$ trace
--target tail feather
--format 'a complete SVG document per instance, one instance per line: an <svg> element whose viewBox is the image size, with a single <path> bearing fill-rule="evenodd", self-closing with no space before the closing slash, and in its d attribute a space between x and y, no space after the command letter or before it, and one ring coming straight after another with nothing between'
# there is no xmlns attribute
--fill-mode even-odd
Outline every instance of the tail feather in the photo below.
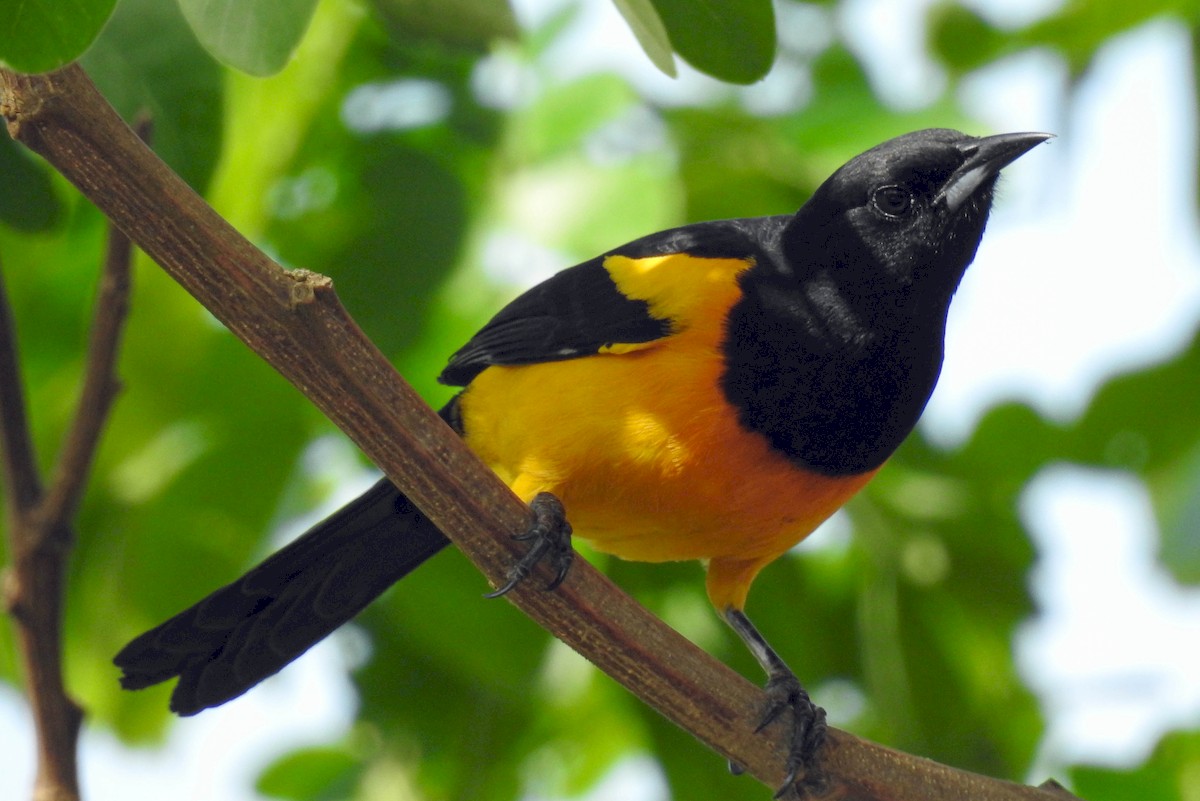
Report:
<svg viewBox="0 0 1200 801"><path fill-rule="evenodd" d="M127 689L141 689L179 676L171 701L171 710L187 716L235 698L278 671L358 613L376 597L448 544L446 537L385 479L237 580L130 642L113 660L123 672L121 683Z"/></svg>

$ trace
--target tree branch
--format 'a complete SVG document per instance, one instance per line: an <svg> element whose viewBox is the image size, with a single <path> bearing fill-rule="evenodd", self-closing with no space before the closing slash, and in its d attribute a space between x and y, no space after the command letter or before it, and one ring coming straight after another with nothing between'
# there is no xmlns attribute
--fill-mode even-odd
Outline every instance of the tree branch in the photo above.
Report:
<svg viewBox="0 0 1200 801"><path fill-rule="evenodd" d="M13 136L47 159L228 328L297 387L362 449L464 552L496 586L519 551L509 535L526 527L530 511L480 462L403 380L342 309L327 278L305 271L285 271L244 239L133 136L77 66L39 77L0 72L0 106ZM556 592L545 592L529 581L507 597L523 611L682 728L772 787L783 779L787 727L776 723L760 734L753 733L764 699L761 691L663 624L585 563L578 562ZM1045 792L971 774L906 755L831 729L826 758L831 798L937 801L941 799L1051 799Z"/></svg>
<svg viewBox="0 0 1200 801"><path fill-rule="evenodd" d="M42 489L32 445L21 378L15 324L7 297L2 269L0 269L0 479L5 496L8 500L7 513L9 532L15 530L21 511L31 509L41 497Z"/></svg>
<svg viewBox="0 0 1200 801"><path fill-rule="evenodd" d="M65 596L65 577L72 540L71 523L87 482L90 465L118 388L114 370L128 304L132 247L126 235L111 226L100 280L79 402L49 487L43 492L32 445L20 373L16 326L0 274L0 450L4 492L8 502L7 522L13 566L5 575L4 604L17 623L38 743L38 765L33 794L34 801L74 801L79 798L76 749L83 712L66 692L62 677L61 627Z"/></svg>
<svg viewBox="0 0 1200 801"><path fill-rule="evenodd" d="M78 794L76 746L82 715L80 709L66 693L62 678L61 636L66 543L71 539L67 527L41 516L41 487L30 439L21 384L15 332L7 297L0 279L0 421L0 449L4 452L3 469L11 565L4 575L4 603L17 625L37 739L37 769L33 794L34 801L76 801Z"/></svg>

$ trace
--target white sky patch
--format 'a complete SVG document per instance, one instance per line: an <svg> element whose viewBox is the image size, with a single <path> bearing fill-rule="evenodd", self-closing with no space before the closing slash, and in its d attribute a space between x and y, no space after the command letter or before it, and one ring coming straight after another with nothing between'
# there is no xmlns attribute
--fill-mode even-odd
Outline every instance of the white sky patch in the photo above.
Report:
<svg viewBox="0 0 1200 801"><path fill-rule="evenodd" d="M1127 768L1142 763L1163 731L1200 725L1200 678L1194 669L1200 664L1200 588L1181 588L1155 561L1157 533L1149 494L1134 475L1060 465L1047 468L1029 485L1022 499L1022 517L1040 552L1031 583L1043 614L1025 626L1018 639L1018 659L1022 674L1042 700L1049 724L1041 758L1050 766L1085 760Z"/></svg>
<svg viewBox="0 0 1200 801"><path fill-rule="evenodd" d="M935 101L944 91L947 80L944 71L928 51L925 40L925 13L937 0L850 0L838 6L841 13L840 30L852 52L864 63L873 88L887 102L899 108L916 109Z"/></svg>
<svg viewBox="0 0 1200 801"><path fill-rule="evenodd" d="M336 638L320 643L282 672L236 700L174 724L161 747L132 748L119 742L110 732L85 725L80 742L80 780L88 801L137 801L168 798L174 801L258 801L261 797L253 790L255 780L274 760L299 748L335 742L348 731L358 703L347 677L345 661ZM33 780L34 756L27 706L10 687L0 686L0 732L4 732L4 748L0 748L0 799L28 799Z"/></svg>
<svg viewBox="0 0 1200 801"><path fill-rule="evenodd" d="M997 130L1048 130L1062 134L1060 140L1043 145L1010 168L992 224L951 308L944 373L923 421L923 431L947 446L963 441L987 408L1002 399L1025 401L1060 421L1079 415L1099 385L1118 372L1171 356L1190 340L1200 316L1200 259L1191 189L1195 173L1191 89L1178 78L1188 72L1187 31L1170 23L1145 26L1106 47L1067 119L1050 119L1036 98L1052 96L1052 91L1023 89L1007 75L996 74L976 84L975 108L990 105ZM1007 65L1035 82L1035 60ZM1055 70L1042 70L1048 81L1057 82ZM1017 86L1006 98L1000 86Z"/></svg>
<svg viewBox="0 0 1200 801"><path fill-rule="evenodd" d="M452 109L453 99L448 89L441 83L425 79L401 79L396 81L367 83L354 88L344 100L341 112L343 122L349 129L362 133L413 129L433 125L445 119Z"/></svg>

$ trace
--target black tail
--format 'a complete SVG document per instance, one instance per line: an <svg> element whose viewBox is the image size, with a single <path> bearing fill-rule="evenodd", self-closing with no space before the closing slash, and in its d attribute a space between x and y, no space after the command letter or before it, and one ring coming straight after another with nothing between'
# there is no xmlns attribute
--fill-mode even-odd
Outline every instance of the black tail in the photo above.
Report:
<svg viewBox="0 0 1200 801"><path fill-rule="evenodd" d="M386 589L450 543L448 539L385 478L367 492L238 579L129 643L113 660L123 672L121 683L127 689L140 689L179 676L169 707L179 715L190 715L233 699L277 672L359 612Z"/></svg>

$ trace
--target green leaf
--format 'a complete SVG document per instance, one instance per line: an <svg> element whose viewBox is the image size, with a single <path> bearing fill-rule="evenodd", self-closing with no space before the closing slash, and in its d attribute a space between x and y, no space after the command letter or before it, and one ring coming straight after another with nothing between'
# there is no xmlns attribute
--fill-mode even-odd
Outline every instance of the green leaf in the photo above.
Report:
<svg viewBox="0 0 1200 801"><path fill-rule="evenodd" d="M204 48L218 60L230 66L253 75L264 76L276 73L285 66L306 30L316 7L316 0L179 0L180 8Z"/></svg>
<svg viewBox="0 0 1200 801"><path fill-rule="evenodd" d="M1200 775L1200 732L1179 732L1167 736L1158 744L1153 755L1142 766L1124 771L1086 766L1073 769L1072 774L1075 793L1089 801L1125 801L1132 798L1141 801L1190 801L1196 797L1197 780Z"/></svg>
<svg viewBox="0 0 1200 801"><path fill-rule="evenodd" d="M1193 584L1200 584L1200 539L1194 535L1200 528L1200 494L1195 491L1200 485L1200 439L1193 446L1192 453L1175 469L1167 471L1153 486L1161 529L1160 558L1163 564L1178 580Z"/></svg>
<svg viewBox="0 0 1200 801"><path fill-rule="evenodd" d="M1198 14L1194 4L1165 0L1131 3L1120 0L1095 0L1091 2L1064 3L1058 12L1015 32L1007 31L991 22L986 16L958 5L940 4L931 8L928 21L930 48L954 71L962 73L993 62L1009 54L1034 47L1049 47L1065 58L1073 74L1082 74L1089 66L1097 51L1113 37L1157 17L1171 15L1195 23Z"/></svg>
<svg viewBox="0 0 1200 801"><path fill-rule="evenodd" d="M7 0L0 4L0 61L20 72L35 73L53 70L78 58L97 37L116 5L116 0Z"/></svg>
<svg viewBox="0 0 1200 801"><path fill-rule="evenodd" d="M1092 61L1097 51L1110 39L1120 33L1131 29L1157 16L1166 14L1179 15L1194 21L1197 17L1194 4L1177 2L1173 0L1149 0L1145 2L1131 3L1120 0L1101 0L1097 2L1074 2L1064 4L1062 12L1037 23L1014 38L1020 43L1022 39L1030 45L1043 45L1055 48L1064 55L1075 72L1082 72Z"/></svg>
<svg viewBox="0 0 1200 801"><path fill-rule="evenodd" d="M976 12L960 5L940 4L931 9L928 22L930 34L931 49L939 56L945 65L960 73L975 69L997 58L1005 47L1011 47L1012 39L993 28Z"/></svg>
<svg viewBox="0 0 1200 801"><path fill-rule="evenodd" d="M664 73L675 78L677 73L671 41L665 26L654 6L652 0L614 0L614 4L629 25L635 37L653 64Z"/></svg>
<svg viewBox="0 0 1200 801"><path fill-rule="evenodd" d="M256 784L256 790L263 795L298 801L347 797L359 770L359 760L342 748L324 747L303 748L284 755L264 770Z"/></svg>
<svg viewBox="0 0 1200 801"><path fill-rule="evenodd" d="M1136 472L1144 477L1153 497L1161 528L1163 562L1179 581L1200 582L1200 548L1195 540L1195 521L1200 518L1196 487L1200 477L1200 437L1192 414L1147 414L1147 410L1160 408L1186 410L1200 408L1200 332L1187 349L1171 361L1113 379L1098 391L1094 400L1071 433L1072 455L1079 461Z"/></svg>
<svg viewBox="0 0 1200 801"><path fill-rule="evenodd" d="M468 199L461 181L425 152L381 138L360 142L344 155L345 163L325 166L317 162L313 174L330 173L344 179L336 202L278 222L274 234L293 243L280 249L284 256L335 277L341 300L384 352L397 352L410 345L430 314L424 299L455 263L465 225ZM385 305L377 301L381 295L391 300Z"/></svg>
<svg viewBox="0 0 1200 801"><path fill-rule="evenodd" d="M153 122L152 148L193 187L202 191L216 163L222 136L222 76L220 67L200 48L176 4L159 0L122 0L105 30L81 63L104 96L128 121L145 112Z"/></svg>
<svg viewBox="0 0 1200 801"><path fill-rule="evenodd" d="M596 74L559 86L549 88L540 99L514 118L512 140L515 154L525 162L533 164L549 161L578 152L588 136L627 111L637 103L637 97L626 82L611 74Z"/></svg>
<svg viewBox="0 0 1200 801"><path fill-rule="evenodd" d="M42 163L34 161L25 150L6 136L0 136L0 221L24 231L45 231L55 226L62 218L62 204L54 192L50 174Z"/></svg>
<svg viewBox="0 0 1200 801"><path fill-rule="evenodd" d="M774 12L770 0L651 0L668 32L675 51L697 69L723 81L742 84L752 83L764 77L770 69L775 57L776 41Z"/></svg>
<svg viewBox="0 0 1200 801"><path fill-rule="evenodd" d="M417 40L430 40L469 50L483 52L497 39L516 39L519 31L515 16L509 3L502 0L374 0L374 5L379 14L387 23L396 38L410 43Z"/></svg>

